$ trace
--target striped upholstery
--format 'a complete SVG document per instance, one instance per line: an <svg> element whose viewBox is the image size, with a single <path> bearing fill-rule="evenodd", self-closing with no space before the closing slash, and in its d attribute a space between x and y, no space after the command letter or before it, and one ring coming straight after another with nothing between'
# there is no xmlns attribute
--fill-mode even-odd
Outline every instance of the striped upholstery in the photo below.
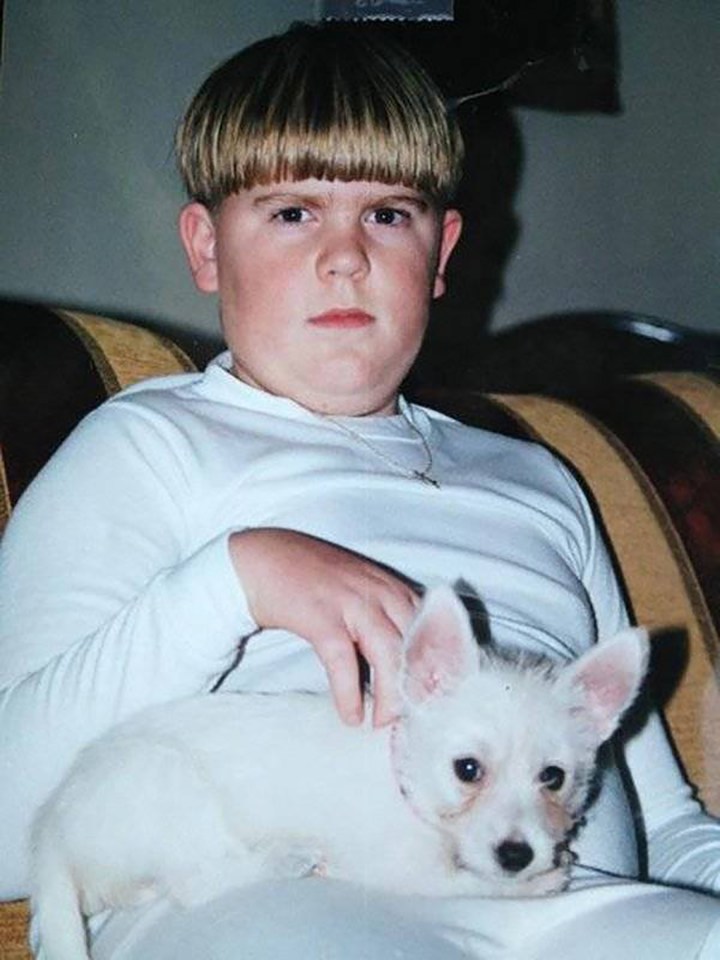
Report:
<svg viewBox="0 0 720 960"><path fill-rule="evenodd" d="M568 401L537 394L483 394L470 391L425 391L418 399L470 423L546 443L571 465L590 494L605 529L635 618L664 633L656 641L656 684L679 755L708 808L720 814L720 735L720 696L718 688L720 605L720 385L709 376L690 373L661 373L613 379L601 393ZM193 369L191 361L169 341L136 326L78 313L0 303L0 417L2 520L30 479L80 417L119 388L147 376ZM0 905L0 960L26 960L29 956L25 945L27 909L24 903Z"/></svg>

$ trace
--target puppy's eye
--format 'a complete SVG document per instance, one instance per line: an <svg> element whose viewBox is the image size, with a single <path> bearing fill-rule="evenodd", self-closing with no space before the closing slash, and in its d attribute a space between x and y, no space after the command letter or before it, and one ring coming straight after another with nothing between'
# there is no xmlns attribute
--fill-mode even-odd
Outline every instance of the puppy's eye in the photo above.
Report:
<svg viewBox="0 0 720 960"><path fill-rule="evenodd" d="M551 765L542 770L539 777L541 783L548 789L552 791L557 791L561 789L565 781L566 775L564 770L557 766Z"/></svg>
<svg viewBox="0 0 720 960"><path fill-rule="evenodd" d="M478 782L484 776L484 770L481 763L474 757L469 756L456 759L453 764L455 774L459 780L465 783L469 783Z"/></svg>

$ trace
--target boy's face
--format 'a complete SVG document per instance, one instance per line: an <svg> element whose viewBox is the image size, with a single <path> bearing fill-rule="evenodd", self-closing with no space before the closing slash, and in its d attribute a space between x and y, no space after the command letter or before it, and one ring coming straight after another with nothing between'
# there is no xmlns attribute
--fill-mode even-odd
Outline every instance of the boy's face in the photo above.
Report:
<svg viewBox="0 0 720 960"><path fill-rule="evenodd" d="M444 292L443 270L460 233L461 221L457 211L438 212L414 188L370 182L305 180L258 186L228 197L213 216L199 203L188 204L181 214L180 231L198 289L219 294L223 331L239 378L270 393L287 397L316 412L340 415L387 414L395 412L397 390L420 348L427 321L430 299Z"/></svg>

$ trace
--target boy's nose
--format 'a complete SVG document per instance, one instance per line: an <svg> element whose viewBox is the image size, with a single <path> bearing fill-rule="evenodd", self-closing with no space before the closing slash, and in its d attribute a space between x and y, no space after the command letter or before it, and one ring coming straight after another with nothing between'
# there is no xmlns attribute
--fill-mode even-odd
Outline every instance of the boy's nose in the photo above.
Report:
<svg viewBox="0 0 720 960"><path fill-rule="evenodd" d="M370 264L364 238L360 229L355 227L333 230L325 236L318 258L317 265L319 275L323 278L343 277L353 279L363 278L369 270Z"/></svg>

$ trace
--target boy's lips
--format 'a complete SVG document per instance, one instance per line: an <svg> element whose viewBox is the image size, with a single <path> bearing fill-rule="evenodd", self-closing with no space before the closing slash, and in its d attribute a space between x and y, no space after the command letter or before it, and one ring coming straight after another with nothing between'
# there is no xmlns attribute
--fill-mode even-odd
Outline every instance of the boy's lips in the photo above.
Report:
<svg viewBox="0 0 720 960"><path fill-rule="evenodd" d="M333 308L321 314L309 318L309 323L317 327L328 327L352 329L366 326L374 322L373 316L359 309L337 309Z"/></svg>

